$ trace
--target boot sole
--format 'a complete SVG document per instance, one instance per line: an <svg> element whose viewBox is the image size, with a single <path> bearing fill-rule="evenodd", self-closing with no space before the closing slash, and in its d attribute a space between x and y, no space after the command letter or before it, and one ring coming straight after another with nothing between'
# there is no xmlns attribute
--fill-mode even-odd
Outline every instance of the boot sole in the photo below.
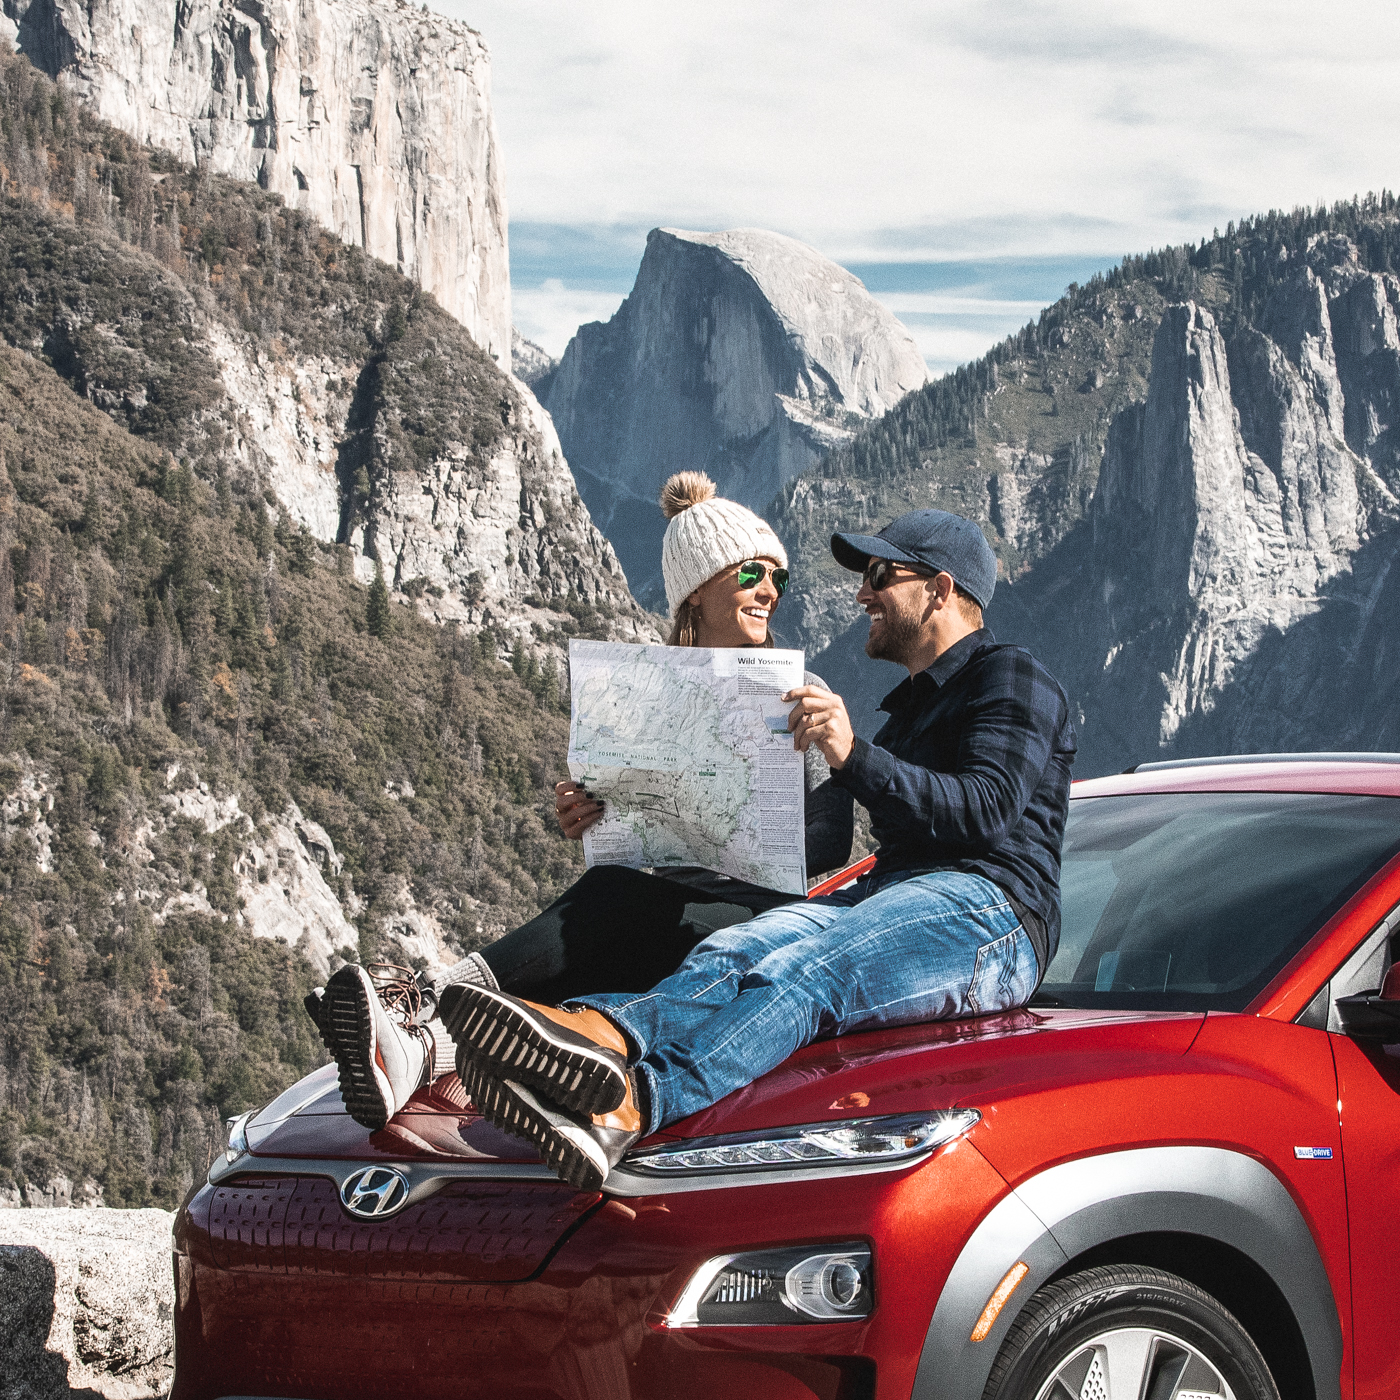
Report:
<svg viewBox="0 0 1400 1400"><path fill-rule="evenodd" d="M566 1183L580 1190L597 1191L602 1189L607 1172L533 1104L508 1083L494 1078L475 1066L468 1066L463 1081L469 1098L483 1116L500 1130L529 1142L540 1154L543 1161Z"/></svg>
<svg viewBox="0 0 1400 1400"><path fill-rule="evenodd" d="M504 995L482 987L458 984L445 988L439 1013L458 1048L457 1065L465 1084L469 1066L477 1064L498 1079L509 1077L545 1094L551 1102L583 1116L610 1113L621 1106L627 1094L626 1071L617 1064L618 1057L601 1046L595 1053L579 1043L583 1038L556 1036L547 1018L536 1019Z"/></svg>
<svg viewBox="0 0 1400 1400"><path fill-rule="evenodd" d="M372 1012L363 985L357 980L348 985L328 986L324 995L321 1029L322 1037L338 1068L340 1092L348 1113L358 1123L375 1131L384 1129L390 1117L384 1093L378 1084L374 1055L374 1036Z"/></svg>

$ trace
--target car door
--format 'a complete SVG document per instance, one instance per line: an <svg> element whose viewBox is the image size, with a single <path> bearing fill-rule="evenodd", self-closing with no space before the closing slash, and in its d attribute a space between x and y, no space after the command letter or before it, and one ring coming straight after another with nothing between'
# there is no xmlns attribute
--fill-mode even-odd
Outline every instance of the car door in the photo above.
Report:
<svg viewBox="0 0 1400 1400"><path fill-rule="evenodd" d="M1352 1264L1354 1400L1393 1400L1400 1392L1400 1246L1396 1243L1400 1224L1400 1046L1345 1037L1333 1007L1329 1023L1338 1079L1341 1134ZM1400 911L1394 911L1331 981L1331 998L1376 990L1394 956L1394 929L1400 921Z"/></svg>

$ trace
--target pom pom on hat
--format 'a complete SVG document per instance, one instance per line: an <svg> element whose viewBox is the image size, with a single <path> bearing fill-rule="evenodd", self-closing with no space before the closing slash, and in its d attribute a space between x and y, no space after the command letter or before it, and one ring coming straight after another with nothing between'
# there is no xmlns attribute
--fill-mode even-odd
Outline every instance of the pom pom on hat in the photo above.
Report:
<svg viewBox="0 0 1400 1400"><path fill-rule="evenodd" d="M664 484L659 503L667 520L673 519L687 509L715 498L717 491L715 483L702 472L684 471L674 475Z"/></svg>
<svg viewBox="0 0 1400 1400"><path fill-rule="evenodd" d="M684 471L670 477L661 491L660 505L669 522L662 545L662 566L668 603L673 617L683 600L722 570L754 558L775 558L782 567L787 567L787 553L769 525L742 504L717 496L715 483L702 472Z"/></svg>

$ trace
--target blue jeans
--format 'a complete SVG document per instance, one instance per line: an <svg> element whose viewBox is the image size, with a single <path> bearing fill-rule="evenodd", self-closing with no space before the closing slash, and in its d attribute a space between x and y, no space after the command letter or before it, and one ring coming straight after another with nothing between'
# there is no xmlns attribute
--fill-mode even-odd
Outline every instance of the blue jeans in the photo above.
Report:
<svg viewBox="0 0 1400 1400"><path fill-rule="evenodd" d="M650 1132L697 1112L777 1066L804 1044L852 1031L1005 1011L1028 1001L1039 975L1034 949L1001 888L981 876L946 870L901 878L898 872L881 881L864 880L836 894L786 905L716 933L696 946L676 972L645 993L597 993L569 1001L604 1013L629 1036L635 1048L634 1063L651 1095Z"/></svg>

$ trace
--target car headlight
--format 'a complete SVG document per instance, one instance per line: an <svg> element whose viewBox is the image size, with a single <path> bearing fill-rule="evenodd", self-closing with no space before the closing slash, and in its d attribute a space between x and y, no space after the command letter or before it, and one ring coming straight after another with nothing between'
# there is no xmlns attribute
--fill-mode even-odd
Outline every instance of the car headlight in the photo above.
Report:
<svg viewBox="0 0 1400 1400"><path fill-rule="evenodd" d="M841 1163L886 1163L921 1156L970 1130L982 1117L977 1110L968 1108L785 1127L748 1133L691 1139L680 1145L655 1147L627 1155L624 1165L628 1170L655 1176L818 1167Z"/></svg>
<svg viewBox="0 0 1400 1400"><path fill-rule="evenodd" d="M863 1319L873 1310L872 1255L868 1245L858 1243L835 1246L808 1246L754 1251L710 1259L694 1273L667 1318L667 1327L789 1325Z"/></svg>
<svg viewBox="0 0 1400 1400"><path fill-rule="evenodd" d="M247 1126L258 1110L251 1110L228 1120L229 1130L228 1146L225 1154L225 1160L230 1163L249 1151L249 1146L246 1131Z"/></svg>

